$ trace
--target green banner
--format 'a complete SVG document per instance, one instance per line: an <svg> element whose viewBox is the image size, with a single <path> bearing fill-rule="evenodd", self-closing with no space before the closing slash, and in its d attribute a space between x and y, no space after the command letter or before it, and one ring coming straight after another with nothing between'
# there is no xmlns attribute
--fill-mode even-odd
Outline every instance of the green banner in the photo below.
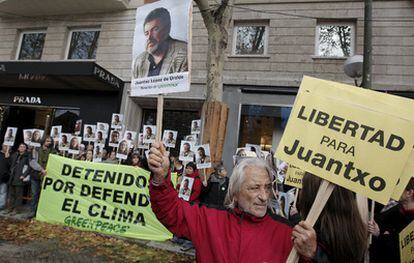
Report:
<svg viewBox="0 0 414 263"><path fill-rule="evenodd" d="M134 238L160 241L170 239L172 235L156 218L151 209L148 186L150 173L146 170L130 166L78 161L54 155L50 155L47 167L47 176L43 179L41 194L36 219L45 222L61 224L83 230L99 232L111 235L117 235Z"/></svg>

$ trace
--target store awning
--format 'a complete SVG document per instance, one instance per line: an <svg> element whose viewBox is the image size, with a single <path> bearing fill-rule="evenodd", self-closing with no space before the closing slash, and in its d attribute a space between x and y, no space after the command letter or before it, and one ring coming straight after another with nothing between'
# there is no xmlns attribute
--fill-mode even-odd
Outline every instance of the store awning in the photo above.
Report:
<svg viewBox="0 0 414 263"><path fill-rule="evenodd" d="M48 62L42 61L36 62L30 61L12 61L0 62L0 88L11 88L15 87L24 88L59 89L88 90L117 91L122 91L124 84L122 80L94 62L77 62L70 61Z"/></svg>

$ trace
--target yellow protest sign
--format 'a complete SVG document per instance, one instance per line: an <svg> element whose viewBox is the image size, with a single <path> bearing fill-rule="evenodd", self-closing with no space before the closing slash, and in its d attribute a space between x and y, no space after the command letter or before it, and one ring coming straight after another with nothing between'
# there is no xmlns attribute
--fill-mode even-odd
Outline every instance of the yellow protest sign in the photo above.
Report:
<svg viewBox="0 0 414 263"><path fill-rule="evenodd" d="M286 178L284 182L284 184L301 189L302 187L302 180L305 173L306 172L300 169L300 168L293 165L289 164L288 169L286 174Z"/></svg>
<svg viewBox="0 0 414 263"><path fill-rule="evenodd" d="M88 231L93 231L111 235L117 235L134 238L163 241L172 237L171 233L158 221L151 209L149 194L149 172L140 168L130 166L78 161L50 154L47 167L47 175L43 180L41 194L36 219L45 222L60 224Z"/></svg>
<svg viewBox="0 0 414 263"><path fill-rule="evenodd" d="M308 77L304 77L283 136L275 155L279 158L327 180L384 204L388 202L410 154L414 143L414 122L405 112L411 112L414 117L414 102L398 97L371 91L367 94L367 90L339 83L333 85L329 82ZM380 107L375 103L369 104L368 99L376 102L383 101L383 105L389 105L398 104L400 100L407 107L401 117L387 111L388 106Z"/></svg>
<svg viewBox="0 0 414 263"><path fill-rule="evenodd" d="M413 220L410 224L399 233L399 239L400 255L401 259L400 262L403 263L410 263L414 261L414 222Z"/></svg>
<svg viewBox="0 0 414 263"><path fill-rule="evenodd" d="M412 151L406 164L404 167L403 173L401 177L399 179L396 186L393 191L391 198L398 201L402 195L409 181L414 175L414 151Z"/></svg>

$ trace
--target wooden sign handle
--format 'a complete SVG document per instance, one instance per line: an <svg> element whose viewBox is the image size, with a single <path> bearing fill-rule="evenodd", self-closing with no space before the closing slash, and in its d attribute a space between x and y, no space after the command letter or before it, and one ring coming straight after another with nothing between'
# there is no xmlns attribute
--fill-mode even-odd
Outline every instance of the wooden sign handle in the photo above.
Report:
<svg viewBox="0 0 414 263"><path fill-rule="evenodd" d="M164 95L160 94L159 93L157 100L157 111L156 130L156 140L157 142L161 141L162 126L163 118L163 111L164 99Z"/></svg>
<svg viewBox="0 0 414 263"><path fill-rule="evenodd" d="M325 180L323 180L320 185L318 192L311 208L307 217L305 221L313 227L315 224L322 211L326 204L335 187L335 185ZM292 248L292 249L286 262L289 263L297 263L299 260L299 255L295 248Z"/></svg>

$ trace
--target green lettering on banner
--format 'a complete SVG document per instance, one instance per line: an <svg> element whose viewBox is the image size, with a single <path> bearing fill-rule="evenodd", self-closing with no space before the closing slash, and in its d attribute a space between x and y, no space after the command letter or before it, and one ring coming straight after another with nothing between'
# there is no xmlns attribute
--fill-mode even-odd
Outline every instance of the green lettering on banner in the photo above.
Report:
<svg viewBox="0 0 414 263"><path fill-rule="evenodd" d="M100 232L105 234L125 236L126 237L161 241L169 239L173 236L156 218L151 209L149 195L149 172L129 166L86 162L73 160L55 155L50 155L47 167L47 175L43 181L42 190L36 217L37 220L52 223L61 224L83 230Z"/></svg>

